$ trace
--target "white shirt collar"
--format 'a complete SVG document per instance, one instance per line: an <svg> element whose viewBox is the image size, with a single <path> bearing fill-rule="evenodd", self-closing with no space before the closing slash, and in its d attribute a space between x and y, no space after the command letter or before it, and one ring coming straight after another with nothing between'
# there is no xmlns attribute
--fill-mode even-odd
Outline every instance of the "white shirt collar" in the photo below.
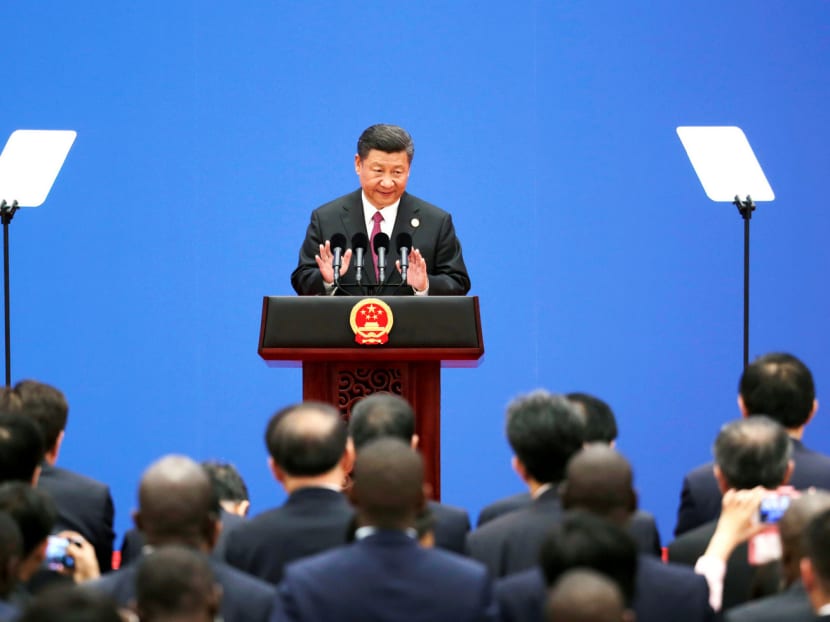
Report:
<svg viewBox="0 0 830 622"><path fill-rule="evenodd" d="M394 227L400 202L400 199L394 203L385 207L380 210L384 218L381 224L381 231L391 237ZM367 234L370 235L374 227L373 217L378 210L375 206L371 204L363 191L361 193L362 199L363 211Z"/></svg>

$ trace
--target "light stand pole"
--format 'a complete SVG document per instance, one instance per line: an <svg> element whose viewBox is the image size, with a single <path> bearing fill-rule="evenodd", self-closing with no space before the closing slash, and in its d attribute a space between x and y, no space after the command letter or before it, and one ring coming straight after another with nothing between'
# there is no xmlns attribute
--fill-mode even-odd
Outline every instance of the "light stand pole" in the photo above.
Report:
<svg viewBox="0 0 830 622"><path fill-rule="evenodd" d="M18 202L14 200L10 206L4 198L0 204L0 219L2 219L3 230L4 278L4 304L5 348L5 387L11 386L11 360L10 337L10 302L9 257L9 225L14 215L18 208Z"/></svg>
<svg viewBox="0 0 830 622"><path fill-rule="evenodd" d="M743 367L745 370L749 362L749 316L750 302L749 298L750 276L750 222L752 214L756 207L748 194L743 202L737 194L733 202L737 206L738 210L744 221L744 285L743 308Z"/></svg>

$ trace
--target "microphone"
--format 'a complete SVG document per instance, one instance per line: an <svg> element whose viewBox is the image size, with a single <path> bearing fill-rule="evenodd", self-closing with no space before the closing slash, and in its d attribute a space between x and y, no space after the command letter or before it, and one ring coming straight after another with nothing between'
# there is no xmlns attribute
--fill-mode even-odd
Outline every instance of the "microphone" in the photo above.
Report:
<svg viewBox="0 0 830 622"><path fill-rule="evenodd" d="M332 265L334 274L333 277L335 284L339 284L340 276L340 271L342 264L342 255L345 249L347 242L345 235L341 233L335 233L330 240L330 246L333 250L333 260Z"/></svg>
<svg viewBox="0 0 830 622"><path fill-rule="evenodd" d="M373 241L373 249L378 259L377 265L378 269L378 284L382 284L385 280L386 264L386 254L388 251L390 239L387 234L380 232L375 235Z"/></svg>
<svg viewBox="0 0 830 622"><path fill-rule="evenodd" d="M409 255L412 245L412 238L410 234L405 232L400 232L396 238L396 246L399 250L401 271L401 276L402 284L406 284L409 261Z"/></svg>
<svg viewBox="0 0 830 622"><path fill-rule="evenodd" d="M365 260L364 257L368 247L368 237L365 233L359 232L352 237L352 247L354 252L356 272L356 277L355 279L358 286L361 285Z"/></svg>

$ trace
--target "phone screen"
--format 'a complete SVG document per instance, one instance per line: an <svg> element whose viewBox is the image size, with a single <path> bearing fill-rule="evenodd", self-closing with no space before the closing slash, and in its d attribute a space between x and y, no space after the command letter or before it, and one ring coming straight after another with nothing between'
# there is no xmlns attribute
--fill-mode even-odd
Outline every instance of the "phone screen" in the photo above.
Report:
<svg viewBox="0 0 830 622"><path fill-rule="evenodd" d="M763 498L760 505L759 512L759 522L766 524L773 524L778 523L790 505L790 496L786 495L775 494Z"/></svg>
<svg viewBox="0 0 830 622"><path fill-rule="evenodd" d="M74 567L74 560L71 556L67 555L67 550L69 546L70 542L67 538L63 538L54 536L49 536L47 544L45 564L51 570L57 571Z"/></svg>

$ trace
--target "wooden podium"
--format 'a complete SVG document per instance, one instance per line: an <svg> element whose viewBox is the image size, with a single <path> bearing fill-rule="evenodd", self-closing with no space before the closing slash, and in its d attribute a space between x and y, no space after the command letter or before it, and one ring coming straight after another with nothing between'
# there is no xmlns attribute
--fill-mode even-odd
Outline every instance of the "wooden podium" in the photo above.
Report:
<svg viewBox="0 0 830 622"><path fill-rule="evenodd" d="M301 362L303 370L303 400L317 400L335 405L347 421L355 401L374 392L385 391L401 395L411 403L416 413L416 428L425 462L426 480L432 485L434 499L440 500L440 366L474 366L484 352L478 301L477 297L451 296L431 297L393 296L372 298L382 304L375 304L363 297L340 296L288 297L264 297L258 352L270 365L284 366ZM361 329L360 320L368 312L380 315L380 326L392 322L384 343L366 346L358 343L359 335L374 334ZM353 323L361 330L356 334Z"/></svg>

